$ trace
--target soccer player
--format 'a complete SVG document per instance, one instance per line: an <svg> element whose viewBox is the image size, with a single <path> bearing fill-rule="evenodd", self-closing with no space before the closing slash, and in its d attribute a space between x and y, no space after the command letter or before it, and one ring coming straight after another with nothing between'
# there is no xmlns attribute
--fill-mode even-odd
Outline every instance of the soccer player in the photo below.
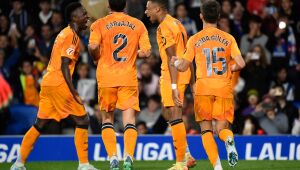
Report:
<svg viewBox="0 0 300 170"><path fill-rule="evenodd" d="M169 116L169 123L171 128L176 157L176 164L169 170L180 170L195 166L196 162L190 153L187 145L186 134L186 130L182 118L182 105L186 88L189 83L194 84L194 80L190 69L182 73L178 73L174 66L170 65L172 56L183 56L185 50L187 39L187 34L185 28L179 21L168 14L168 0L148 0L145 14L149 17L152 24L156 22L160 23L157 29L157 41L162 62L161 69L160 88L164 110ZM193 86L191 86L193 92Z"/></svg>
<svg viewBox="0 0 300 170"><path fill-rule="evenodd" d="M100 109L102 112L102 138L107 152L110 159L110 170L119 170L119 162L117 157L116 136L113 125L114 121L114 116L113 111L117 108L123 111L124 137L124 151L125 149L123 169L130 170L133 168L133 160L137 137L137 133L135 115L138 110L140 112L138 96L138 85L136 63L137 56L142 57L148 57L151 53L151 47L147 29L141 21L127 15L123 12L126 5L126 0L109 0L109 5L110 13L109 15L94 22L91 27L91 32L89 42L89 50L92 57L97 65L97 70L98 96Z"/></svg>
<svg viewBox="0 0 300 170"><path fill-rule="evenodd" d="M238 159L238 154L235 147L233 133L229 128L233 121L234 115L234 105L231 81L232 73L233 72L241 70L245 65L245 63L235 40L231 35L216 28L218 19L220 15L220 4L214 0L207 0L202 4L200 17L203 22L203 30L199 32L190 38L187 44L187 50L183 57L176 60L176 56L172 60L179 71L186 71L195 57L195 60L197 69L196 74L195 109L195 116L201 127L202 133L202 142L209 159L215 170L223 169L219 158L217 146L212 133L212 121L216 119L216 131L220 139L225 142L226 148L227 150L228 162L230 166L236 166Z"/></svg>
<svg viewBox="0 0 300 170"><path fill-rule="evenodd" d="M75 144L79 161L78 170L98 170L88 163L88 132L89 118L85 111L84 107L80 98L72 83L72 75L74 71L75 64L79 57L80 41L78 34L87 28L87 22L89 18L86 11L82 5L76 2L68 5L66 9L66 17L69 22L68 26L62 30L56 38L52 51L51 58L48 65L47 72L43 78L41 85L39 108L36 122L25 135L21 144L20 153L16 162L12 165L11 170L25 170L24 165L36 141L47 125L52 120L59 121L69 116L76 122L75 137Z"/></svg>

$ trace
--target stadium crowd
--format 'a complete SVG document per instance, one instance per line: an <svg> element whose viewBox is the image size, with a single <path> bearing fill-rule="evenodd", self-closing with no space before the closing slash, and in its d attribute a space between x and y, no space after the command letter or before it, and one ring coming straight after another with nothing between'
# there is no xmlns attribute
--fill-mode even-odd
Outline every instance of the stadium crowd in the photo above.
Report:
<svg viewBox="0 0 300 170"><path fill-rule="evenodd" d="M233 83L235 98L235 120L232 127L235 133L246 135L258 134L263 135L291 134L300 135L300 20L299 13L296 9L300 6L300 1L286 0L221 0L222 12L218 24L220 29L233 35L237 41L247 65L241 72L233 75ZM11 87L13 95L0 95L0 134L24 134L33 123L38 109L40 83L49 61L52 47L56 36L65 26L63 10L71 0L1 0L0 5L0 87L7 84ZM142 20L148 29L152 47L152 54L148 59L137 59L141 112L137 114L137 128L140 134L171 134L162 109L159 88L160 65L161 63L156 42L156 25L151 24L144 13L147 0L128 0L126 12L130 15ZM97 83L95 77L95 66L90 58L87 50L89 31L85 31L81 36L81 57L74 76L74 84L84 102L85 107L90 116L92 133L96 134L100 133L101 129L96 117L99 110L97 99ZM202 25L199 17L201 0L169 0L169 10L185 27L189 36L193 35L201 29ZM194 113L193 97L188 88L186 93L183 111L183 118L188 134L199 134L200 130L194 120ZM107 14L105 0L100 1L90 0L82 0L92 18L92 21ZM52 121L47 130L47 134L66 134L73 130L72 120L66 119L61 122ZM122 134L121 112L116 111L115 129Z"/></svg>

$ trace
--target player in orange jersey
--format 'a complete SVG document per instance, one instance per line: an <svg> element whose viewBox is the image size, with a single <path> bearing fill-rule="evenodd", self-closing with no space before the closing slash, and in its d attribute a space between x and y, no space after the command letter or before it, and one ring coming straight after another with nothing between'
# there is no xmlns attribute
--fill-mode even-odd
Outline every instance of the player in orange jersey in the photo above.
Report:
<svg viewBox="0 0 300 170"><path fill-rule="evenodd" d="M136 61L137 56L142 57L146 57L150 56L151 48L147 29L141 21L127 15L123 12L126 5L126 0L109 0L109 5L110 13L109 15L94 22L91 27L91 33L89 43L89 51L94 60L97 65L97 71L98 93L99 105L102 112L102 138L107 152L110 159L110 170L119 170L119 162L117 158L116 137L113 124L114 122L114 118L113 111L117 108L123 111L124 137L124 161L123 168L126 170L131 170L133 165L133 160L137 137L137 131L135 125L136 122L135 117L136 112L140 110L138 96L138 87Z"/></svg>
<svg viewBox="0 0 300 170"><path fill-rule="evenodd" d="M195 103L195 116L201 127L202 133L202 142L209 159L215 170L223 169L219 158L217 146L212 133L212 120L216 120L216 131L222 141L224 141L227 149L228 162L230 166L236 166L238 159L238 154L235 148L232 131L230 129L234 116L234 105L232 87L232 72L241 70L245 65L245 63L235 40L231 35L216 28L218 19L220 15L220 4L214 0L207 0L202 4L200 17L203 22L203 30L199 32L190 38L187 45L187 50L183 58L179 58L174 57L172 61L179 71L184 71L188 69L190 64L195 59L197 68L196 73L197 80L196 80ZM230 61L234 59L234 63Z"/></svg>
<svg viewBox="0 0 300 170"><path fill-rule="evenodd" d="M182 106L184 97L184 93L188 84L191 82L192 85L194 80L190 70L188 70L182 73L177 72L176 68L170 65L171 57L175 55L179 56L183 56L185 50L187 39L187 34L185 29L183 25L179 21L168 14L168 0L148 0L147 4L147 8L145 12L148 17L150 17L150 21L154 23L159 22L160 23L157 30L157 41L159 48L160 56L162 61L161 70L160 85L163 107L164 105L164 110L169 116L169 123L171 128L174 146L176 154L176 163L170 170L184 169L195 166L196 161L192 157L190 153L187 145L186 136L186 130L182 118Z"/></svg>
<svg viewBox="0 0 300 170"><path fill-rule="evenodd" d="M79 56L79 48L80 40L78 34L87 28L87 22L89 18L85 9L80 3L70 3L66 9L66 16L69 22L69 26L63 29L56 38L52 51L50 60L47 68L47 72L43 78L41 85L39 108L36 122L24 136L17 161L12 165L11 170L25 170L24 165L37 139L51 120L59 121L69 116L76 122L75 136L75 144L79 161L78 170L98 170L88 163L88 131L89 119L79 96L72 83L72 76L76 62Z"/></svg>

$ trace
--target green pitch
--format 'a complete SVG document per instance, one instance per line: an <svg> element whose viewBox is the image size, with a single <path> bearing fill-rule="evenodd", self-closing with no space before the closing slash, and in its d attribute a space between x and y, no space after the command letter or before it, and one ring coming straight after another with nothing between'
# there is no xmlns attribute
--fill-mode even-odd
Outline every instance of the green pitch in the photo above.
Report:
<svg viewBox="0 0 300 170"><path fill-rule="evenodd" d="M230 168L226 161L222 161L222 163L224 170L300 170L300 161L239 161L237 166L234 168ZM35 162L33 163L26 164L27 170L77 170L78 162ZM174 162L170 161L135 161L134 164L134 170L165 170L169 168ZM208 161L198 161L196 167L190 170L211 170L213 169ZM104 162L91 162L95 167L102 170L108 170L109 165L108 161ZM0 163L0 170L9 170L11 164L7 163Z"/></svg>

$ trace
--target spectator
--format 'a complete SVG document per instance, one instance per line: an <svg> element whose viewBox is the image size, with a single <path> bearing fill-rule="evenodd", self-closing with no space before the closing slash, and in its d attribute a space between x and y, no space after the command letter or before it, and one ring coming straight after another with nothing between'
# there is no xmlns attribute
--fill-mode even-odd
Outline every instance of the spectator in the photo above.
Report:
<svg viewBox="0 0 300 170"><path fill-rule="evenodd" d="M240 38L243 36L245 29L244 16L245 18L244 13L245 9L244 8L241 3L242 2L236 1L235 2L233 10L233 30L236 34L236 37L235 37L238 44L240 42Z"/></svg>
<svg viewBox="0 0 300 170"><path fill-rule="evenodd" d="M249 90L247 94L248 96L248 105L242 112L242 116L244 117L248 117L255 109L257 105L259 100L258 96L258 92L254 89L250 90Z"/></svg>
<svg viewBox="0 0 300 170"><path fill-rule="evenodd" d="M284 114L288 117L289 127L289 133L291 132L292 124L293 126L294 119L298 117L297 111L295 107L294 108L293 103L287 101L286 98L285 92L283 86L273 86L275 87L271 88L269 93L274 99L276 111Z"/></svg>
<svg viewBox="0 0 300 170"><path fill-rule="evenodd" d="M292 130L292 135L296 135L299 136L300 134L300 108L298 108L298 116L294 121L293 127Z"/></svg>
<svg viewBox="0 0 300 170"><path fill-rule="evenodd" d="M89 78L89 65L84 63L79 63L77 69L77 73L79 77L77 82L76 84L76 88L79 94L79 95L85 104L89 104L91 100L95 98L96 94L96 80L94 79Z"/></svg>
<svg viewBox="0 0 300 170"><path fill-rule="evenodd" d="M256 45L260 45L264 49L266 56L267 64L269 64L271 63L271 59L269 51L266 48L267 43L268 41L268 37L264 34L261 31L261 23L262 21L260 17L258 16L252 16L249 21L249 33L246 34L242 36L240 45L241 53L244 55L246 55L250 50L252 48Z"/></svg>
<svg viewBox="0 0 300 170"><path fill-rule="evenodd" d="M245 135L252 135L256 134L256 126L254 122L255 121L253 117L249 116L245 119L245 120L243 128L243 130L242 134Z"/></svg>
<svg viewBox="0 0 300 170"><path fill-rule="evenodd" d="M197 28L195 22L195 21L188 17L187 9L184 3L178 3L177 5L176 3L175 10L175 16L180 22L181 20L181 22L185 28L188 36L189 37L197 33Z"/></svg>
<svg viewBox="0 0 300 170"><path fill-rule="evenodd" d="M289 24L287 16L280 16L279 20L278 21L278 27L275 33L271 38L269 42L270 49L272 53L273 58L272 59L272 63L273 67L277 68L281 66L289 67L290 66L294 66L298 63L296 53L296 45L297 47L295 33L293 29Z"/></svg>
<svg viewBox="0 0 300 170"><path fill-rule="evenodd" d="M31 105L38 107L39 103L39 102L38 84L36 78L32 73L33 69L33 66L31 62L29 61L23 61L21 70L22 72L19 77L20 79L22 89L24 97L23 102L24 104Z"/></svg>
<svg viewBox="0 0 300 170"><path fill-rule="evenodd" d="M229 16L227 17L231 20L235 18L234 17L232 11L232 5L230 0L223 0L222 3L222 15L227 16Z"/></svg>
<svg viewBox="0 0 300 170"><path fill-rule="evenodd" d="M157 75L153 74L151 68L149 64L145 62L146 63L142 63L140 67L140 77L142 88L143 93L148 97L152 96L153 95L157 94L159 86L159 77Z"/></svg>
<svg viewBox="0 0 300 170"><path fill-rule="evenodd" d="M51 19L51 24L53 28L53 33L54 35L52 36L56 37L63 28L63 23L64 21L62 15L59 11L55 10L54 9Z"/></svg>
<svg viewBox="0 0 300 170"><path fill-rule="evenodd" d="M264 130L265 134L269 135L273 135L286 134L288 131L289 126L288 123L288 119L286 115L284 113L276 112L275 108L273 103L260 103L262 104L258 105L256 109L252 114L258 120L260 127Z"/></svg>
<svg viewBox="0 0 300 170"><path fill-rule="evenodd" d="M264 50L260 45L256 45L247 55L245 59L246 63L247 63L245 68L241 72L241 77L243 77L246 83L245 86L245 90L247 91L251 89L255 89L257 90L259 94L264 94L268 93L271 74L268 65L267 67L266 56ZM263 83L260 82L265 82Z"/></svg>
<svg viewBox="0 0 300 170"><path fill-rule="evenodd" d="M296 24L299 17L296 13L295 10L291 9L293 8L293 4L292 0L281 0L280 8L279 12L282 16L283 15L287 16L289 23L293 28L294 29L296 29Z"/></svg>
<svg viewBox="0 0 300 170"><path fill-rule="evenodd" d="M270 87L281 86L283 87L286 95L286 100L289 101L293 101L294 99L294 95L295 87L293 83L292 85L292 82L288 80L287 69L283 67L277 70L279 71L276 72L276 76L274 80L271 82Z"/></svg>
<svg viewBox="0 0 300 170"><path fill-rule="evenodd" d="M218 28L225 32L229 33L229 34L231 33L230 20L227 15L221 15L219 20L218 23Z"/></svg>
<svg viewBox="0 0 300 170"><path fill-rule="evenodd" d="M6 15L0 14L0 34L2 34L7 35L9 31L9 26L10 24L9 19Z"/></svg>
<svg viewBox="0 0 300 170"><path fill-rule="evenodd" d="M41 37L39 41L38 42L38 47L40 51L40 53L44 56L50 57L51 53L51 51L53 44L53 38L52 36L53 34L51 26L48 24L46 24L41 27Z"/></svg>
<svg viewBox="0 0 300 170"><path fill-rule="evenodd" d="M40 9L41 9L38 15L37 27L39 28L43 25L48 24L50 24L51 18L53 14L53 12L51 8L51 5L50 0L40 0L39 5Z"/></svg>
<svg viewBox="0 0 300 170"><path fill-rule="evenodd" d="M148 134L148 130L146 124L146 122L142 121L140 123L139 121L136 125L137 129L139 135L144 134Z"/></svg>
<svg viewBox="0 0 300 170"><path fill-rule="evenodd" d="M162 116L162 108L160 102L160 96L155 95L150 97L147 104L147 108L143 109L139 114L137 118L138 121L142 121L146 122L146 125L148 129L154 133L161 133L165 131L167 127L166 121Z"/></svg>
<svg viewBox="0 0 300 170"><path fill-rule="evenodd" d="M17 30L21 32L24 32L28 24L30 24L30 17L25 9L23 9L24 4L23 1L24 0L12 0L12 9L9 16L10 18L10 22L12 23L11 28L15 28Z"/></svg>

